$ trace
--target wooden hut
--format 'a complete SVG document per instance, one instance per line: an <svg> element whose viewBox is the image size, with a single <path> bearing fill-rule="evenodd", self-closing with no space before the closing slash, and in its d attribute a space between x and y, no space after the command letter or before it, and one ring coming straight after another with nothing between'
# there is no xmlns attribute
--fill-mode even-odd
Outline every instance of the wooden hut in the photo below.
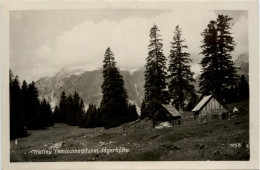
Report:
<svg viewBox="0 0 260 170"><path fill-rule="evenodd" d="M170 105L162 104L162 108L171 116L171 119L180 119L181 117L181 115L176 108L172 105Z"/></svg>
<svg viewBox="0 0 260 170"><path fill-rule="evenodd" d="M222 117L223 118L229 116L230 113L227 107L219 100L213 95L209 95L204 97L203 98L198 104L197 104L193 110L192 110L195 116L198 115L210 115L208 114L215 115L221 115Z"/></svg>

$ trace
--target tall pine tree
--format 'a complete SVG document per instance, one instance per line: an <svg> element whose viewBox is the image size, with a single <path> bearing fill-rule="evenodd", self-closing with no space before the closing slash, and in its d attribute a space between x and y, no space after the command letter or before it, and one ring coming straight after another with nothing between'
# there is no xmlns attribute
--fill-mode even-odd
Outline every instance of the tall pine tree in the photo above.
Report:
<svg viewBox="0 0 260 170"><path fill-rule="evenodd" d="M235 88L237 79L236 70L230 54L235 48L235 43L233 39L232 34L230 31L231 27L231 23L229 22L233 19L223 15L218 15L217 21L210 21L207 27L202 33L203 39L201 48L203 49L201 53L203 56L201 63L202 67L202 73L200 77L201 82L200 83L200 94L205 95L213 94L220 99L224 99L226 103L232 100L230 97L234 96Z"/></svg>
<svg viewBox="0 0 260 170"><path fill-rule="evenodd" d="M74 104L73 96L70 94L69 94L66 101L65 111L64 116L65 114L65 122L70 125L72 125L72 122L74 118L72 117L74 116L73 113L75 109Z"/></svg>
<svg viewBox="0 0 260 170"><path fill-rule="evenodd" d="M136 106L133 102L133 104L129 103L128 107L129 117L129 121L134 121L138 119L139 118L138 115L137 111Z"/></svg>
<svg viewBox="0 0 260 170"><path fill-rule="evenodd" d="M100 107L102 115L102 121L105 128L108 128L113 127L119 125L124 122L126 122L128 118L127 113L127 106L128 108L127 99L127 94L124 86L124 82L122 77L117 69L115 60L114 55L110 49L109 47L108 47L105 53L104 59L103 70L103 82L102 87L101 85L103 95Z"/></svg>
<svg viewBox="0 0 260 170"><path fill-rule="evenodd" d="M92 104L89 104L89 107L84 118L84 127L91 128L98 127L98 114L96 106Z"/></svg>
<svg viewBox="0 0 260 170"><path fill-rule="evenodd" d="M49 101L48 103L44 97L43 99L40 103L40 115L41 113L40 117L41 119L40 124L42 124L42 127L49 127L54 125L53 119L53 115Z"/></svg>
<svg viewBox="0 0 260 170"><path fill-rule="evenodd" d="M176 26L173 39L173 42L171 42L171 48L169 58L169 66L168 70L170 75L168 76L170 81L168 86L171 99L173 99L172 103L177 109L182 110L183 110L185 105L185 101L189 101L195 93L194 86L190 83L195 81L193 77L194 72L191 72L190 67L190 62L192 61L190 58L190 54L183 50L188 48L186 44L184 46L185 40L181 38L182 34L182 29L178 26Z"/></svg>
<svg viewBox="0 0 260 170"><path fill-rule="evenodd" d="M156 25L155 25L151 28L150 33L150 43L148 47L148 56L146 59L147 62L145 66L146 69L144 73L145 75L145 86L144 84L145 94L144 98L145 104L145 112L144 109L142 114L149 112L149 117L152 118L154 113L156 113L162 103L168 103L168 94L166 90L167 83L166 82L167 71L166 64L166 59L163 53L162 47L163 47L161 36L158 31L160 31Z"/></svg>
<svg viewBox="0 0 260 170"><path fill-rule="evenodd" d="M22 137L25 136L25 132L24 130L25 124L23 116L21 111L21 107L22 101L21 102L22 97L21 96L20 85L18 76L15 76L15 79L11 70L9 70L9 78L10 96L10 140L12 140L18 137Z"/></svg>
<svg viewBox="0 0 260 170"><path fill-rule="evenodd" d="M29 84L28 89L28 102L30 105L28 109L28 112L26 112L26 116L25 114L27 125L26 123L28 129L35 129L44 128L43 124L41 122L40 124L41 120L40 114L41 116L40 109L40 102L38 98L38 91L35 85L34 81L33 81Z"/></svg>
<svg viewBox="0 0 260 170"><path fill-rule="evenodd" d="M28 86L26 81L24 80L22 84L21 91L21 95L22 99L21 108L22 115L24 119L24 123L26 121L25 118L26 113L28 113L30 106L28 92Z"/></svg>
<svg viewBox="0 0 260 170"><path fill-rule="evenodd" d="M238 81L237 86L237 91L238 99L241 100L248 99L249 97L249 85L247 81L246 80L244 75L241 75Z"/></svg>
<svg viewBox="0 0 260 170"><path fill-rule="evenodd" d="M59 103L59 111L58 113L56 122L63 123L67 122L66 121L67 113L67 103L68 105L67 101L67 97L64 91L61 93L61 95Z"/></svg>

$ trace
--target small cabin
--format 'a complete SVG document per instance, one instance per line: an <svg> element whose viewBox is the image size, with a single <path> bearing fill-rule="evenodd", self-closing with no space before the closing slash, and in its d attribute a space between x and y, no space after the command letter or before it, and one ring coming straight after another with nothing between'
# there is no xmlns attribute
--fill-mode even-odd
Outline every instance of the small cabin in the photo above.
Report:
<svg viewBox="0 0 260 170"><path fill-rule="evenodd" d="M160 112L162 112L166 113L166 114L168 118L166 119L171 120L180 119L181 117L181 115L176 108L172 105L169 105L164 104L160 105L162 106L160 110Z"/></svg>
<svg viewBox="0 0 260 170"><path fill-rule="evenodd" d="M217 115L221 115L223 119L228 116L229 111L227 107L219 100L213 95L210 95L203 97L203 99L196 105L192 111L194 114L194 116L201 115L207 115L212 114Z"/></svg>

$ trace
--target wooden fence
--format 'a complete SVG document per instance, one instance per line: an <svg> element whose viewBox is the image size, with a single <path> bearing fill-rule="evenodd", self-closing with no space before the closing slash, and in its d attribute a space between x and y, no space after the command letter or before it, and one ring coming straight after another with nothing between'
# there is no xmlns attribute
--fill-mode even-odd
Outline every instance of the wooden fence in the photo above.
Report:
<svg viewBox="0 0 260 170"><path fill-rule="evenodd" d="M175 120L174 120L171 122L172 126L180 125L197 124L205 123L215 121L221 120L230 119L230 117L229 113L225 113L221 114L211 114L203 115L191 116L187 116L187 117Z"/></svg>

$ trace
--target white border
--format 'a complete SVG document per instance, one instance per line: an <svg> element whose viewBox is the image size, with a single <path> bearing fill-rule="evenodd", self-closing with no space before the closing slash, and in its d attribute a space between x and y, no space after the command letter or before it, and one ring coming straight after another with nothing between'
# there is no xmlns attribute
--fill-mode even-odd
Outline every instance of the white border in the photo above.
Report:
<svg viewBox="0 0 260 170"><path fill-rule="evenodd" d="M258 94L259 86L258 55L259 57L258 40L258 6L257 1L224 1L226 0L216 1L167 1L100 1L96 2L92 1L57 1L40 1L36 2L20 1L2 1L1 6L1 79L2 84L1 88L2 106L1 110L2 114L2 165L3 169L76 169L174 169L243 169L258 169L259 165L259 110L258 106L259 102ZM150 161L146 162L56 162L32 163L28 162L24 163L10 163L9 119L9 67L9 10L29 10L58 9L107 9L105 8L114 9L122 8L133 9L167 9L180 8L184 10L187 10L191 8L200 10L203 9L226 10L248 10L249 50L250 96L250 161L174 161L172 162L168 161L154 162Z"/></svg>

